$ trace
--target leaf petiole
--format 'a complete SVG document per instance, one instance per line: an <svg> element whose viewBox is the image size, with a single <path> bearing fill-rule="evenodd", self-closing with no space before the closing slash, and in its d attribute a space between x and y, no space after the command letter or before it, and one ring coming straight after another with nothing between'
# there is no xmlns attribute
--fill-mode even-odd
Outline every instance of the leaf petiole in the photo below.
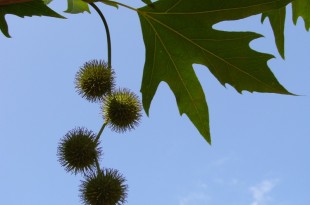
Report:
<svg viewBox="0 0 310 205"><path fill-rule="evenodd" d="M138 12L138 9L136 9L132 7L122 3L114 1L106 0L102 0L102 2L107 2L112 4L116 4L124 7L134 11Z"/></svg>

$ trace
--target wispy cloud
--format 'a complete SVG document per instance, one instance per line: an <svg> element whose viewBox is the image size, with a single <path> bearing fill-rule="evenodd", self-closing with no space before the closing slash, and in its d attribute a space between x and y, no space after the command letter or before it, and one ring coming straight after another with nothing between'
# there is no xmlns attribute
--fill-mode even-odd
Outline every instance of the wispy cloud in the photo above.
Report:
<svg viewBox="0 0 310 205"><path fill-rule="evenodd" d="M249 188L251 192L253 197L253 203L252 201L251 205L262 205L266 204L267 201L271 199L268 194L270 193L275 186L276 185L276 181L274 180L265 180L263 181L257 185Z"/></svg>
<svg viewBox="0 0 310 205"><path fill-rule="evenodd" d="M207 193L208 185L204 183L202 183L197 187L198 189L199 190L189 192L189 193L181 197L179 201L179 205L194 205L192 204L198 205L202 205L209 204L206 202L209 202L211 198L209 194Z"/></svg>
<svg viewBox="0 0 310 205"><path fill-rule="evenodd" d="M192 192L186 196L182 197L179 202L179 205L194 205L192 204L199 205L205 205L210 199L210 195L209 197L206 193L200 192Z"/></svg>
<svg viewBox="0 0 310 205"><path fill-rule="evenodd" d="M216 160L214 163L215 166L222 166L226 164L230 161L232 161L232 157L228 156L227 157L223 157Z"/></svg>

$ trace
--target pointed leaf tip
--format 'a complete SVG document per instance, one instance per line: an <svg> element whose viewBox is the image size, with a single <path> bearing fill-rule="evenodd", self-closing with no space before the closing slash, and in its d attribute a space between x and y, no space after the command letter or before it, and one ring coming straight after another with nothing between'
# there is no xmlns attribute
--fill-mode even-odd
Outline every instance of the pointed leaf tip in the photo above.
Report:
<svg viewBox="0 0 310 205"><path fill-rule="evenodd" d="M285 60L285 48L284 35L285 23L286 13L286 9L285 7L281 7L283 8L273 10L262 14L262 18L261 19L262 23L267 18L269 18L270 24L271 24L274 35L277 48L279 53L283 60L284 58Z"/></svg>

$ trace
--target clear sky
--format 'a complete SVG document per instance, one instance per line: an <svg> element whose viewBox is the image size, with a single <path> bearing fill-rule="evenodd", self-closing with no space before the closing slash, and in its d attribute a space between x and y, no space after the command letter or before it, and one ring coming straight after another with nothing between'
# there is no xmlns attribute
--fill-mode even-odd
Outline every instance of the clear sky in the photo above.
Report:
<svg viewBox="0 0 310 205"><path fill-rule="evenodd" d="M204 66L195 65L195 70L205 91L210 113L210 121L213 144L209 145L198 132L186 116L180 117L173 94L165 83L161 83L151 106L149 119L144 113L141 124L136 130L122 134L113 133L108 128L104 131L101 143L104 154L101 163L104 167L117 169L127 178L129 187L127 205L225 205L305 205L310 204L309 184L310 180L309 146L310 142L310 68L309 56L310 34L304 30L304 22L300 19L297 26L293 25L289 11L286 27L286 61L282 60L276 50L272 33L268 21L260 25L260 15L237 22L221 23L215 28L227 30L248 30L262 33L265 37L252 42L251 46L257 50L274 54L276 58L269 61L269 65L280 81L289 91L301 95L297 97L269 94L249 93L239 94L230 86L222 87ZM103 27L97 13L91 14L70 15L63 13L68 19L64 20L38 17L22 19L14 16L6 16L13 39L8 39L0 34L0 94L0 164L0 204L13 205L56 205L81 204L78 192L81 176L68 174L58 163L56 153L59 140L71 129L81 125L98 133L103 122L99 104L91 103L81 98L74 89L74 77L79 68L88 60L106 58L106 40ZM127 87L139 95L145 52L137 13L124 8L117 9L101 5L110 27L112 38L112 65L116 73L116 82L119 87ZM66 9L66 1L54 1L50 6L59 13ZM139 0L127 3L135 8L143 5Z"/></svg>

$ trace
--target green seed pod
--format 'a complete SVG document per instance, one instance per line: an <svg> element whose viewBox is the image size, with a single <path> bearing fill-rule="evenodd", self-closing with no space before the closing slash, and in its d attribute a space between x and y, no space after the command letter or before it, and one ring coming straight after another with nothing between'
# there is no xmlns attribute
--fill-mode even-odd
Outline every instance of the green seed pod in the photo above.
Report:
<svg viewBox="0 0 310 205"><path fill-rule="evenodd" d="M103 96L111 93L114 87L114 72L108 66L104 61L92 60L93 61L86 62L80 69L77 73L75 79L75 86L79 94L84 98L91 102L97 102L101 101Z"/></svg>
<svg viewBox="0 0 310 205"><path fill-rule="evenodd" d="M111 169L105 169L107 170L102 170L98 173L91 172L90 174L86 175L86 179L84 180L80 186L80 196L83 202L87 205L119 205L123 204L126 200L128 187L125 183L125 179L117 170Z"/></svg>
<svg viewBox="0 0 310 205"><path fill-rule="evenodd" d="M104 97L102 109L103 115L111 128L113 130L117 132L124 132L128 130L134 129L138 124L141 117L141 104L139 100L137 95L133 93L126 89L120 89L114 92L110 95Z"/></svg>
<svg viewBox="0 0 310 205"><path fill-rule="evenodd" d="M91 170L95 165L96 160L100 157L102 151L98 147L99 143L95 139L96 137L94 133L83 128L77 128L68 132L59 143L57 155L58 155L60 164L65 167L66 171L75 173L76 174L79 172L85 173L87 171Z"/></svg>

